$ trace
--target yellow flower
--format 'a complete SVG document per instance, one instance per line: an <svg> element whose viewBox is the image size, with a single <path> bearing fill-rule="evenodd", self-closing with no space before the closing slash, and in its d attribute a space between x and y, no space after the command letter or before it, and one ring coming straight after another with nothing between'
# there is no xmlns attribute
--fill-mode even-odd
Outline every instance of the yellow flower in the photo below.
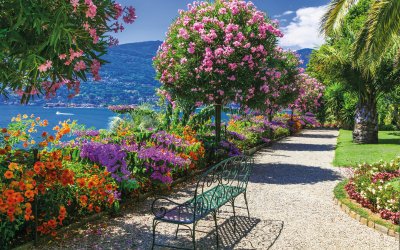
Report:
<svg viewBox="0 0 400 250"><path fill-rule="evenodd" d="M8 167L10 171L11 170L12 171L16 169L18 165L19 164L14 163L10 163Z"/></svg>
<svg viewBox="0 0 400 250"><path fill-rule="evenodd" d="M21 117L23 117L23 119L27 119L28 117L29 116L25 114Z"/></svg>
<svg viewBox="0 0 400 250"><path fill-rule="evenodd" d="M36 143L35 140L31 140L31 142L30 142L32 145Z"/></svg>

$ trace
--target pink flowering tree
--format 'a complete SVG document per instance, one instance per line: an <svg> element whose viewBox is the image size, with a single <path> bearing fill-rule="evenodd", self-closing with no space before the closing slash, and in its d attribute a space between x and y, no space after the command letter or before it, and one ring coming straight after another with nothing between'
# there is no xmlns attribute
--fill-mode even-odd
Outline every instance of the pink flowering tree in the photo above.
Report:
<svg viewBox="0 0 400 250"><path fill-rule="evenodd" d="M27 103L32 96L44 94L47 98L55 96L58 89L64 85L68 87L71 98L79 92L80 81L86 81L89 72L96 81L100 79L99 70L101 65L106 62L100 58L107 52L108 47L119 42L109 34L113 32L118 32L124 29L122 22L130 24L136 19L134 7L124 7L112 0L61 0L27 1L7 0L8 1L0 1L0 85L0 94L6 95L11 90L21 95L21 103Z"/></svg>
<svg viewBox="0 0 400 250"><path fill-rule="evenodd" d="M274 53L273 67L266 67L261 72L261 77L259 80L261 81L259 89L254 88L253 94L249 100L249 96L244 97L251 102L250 106L268 115L270 122L275 113L287 107L289 104L294 102L298 96L299 90L296 80L299 74L303 73L303 69L299 67L300 62L297 54L291 51L286 51L279 47L276 47ZM240 96L237 98L244 98Z"/></svg>
<svg viewBox="0 0 400 250"><path fill-rule="evenodd" d="M160 92L174 105L185 105L190 104L194 106L209 105L215 105L216 140L220 142L221 106L225 104L235 102L245 107L259 107L265 100L256 100L256 94L267 79L262 80L266 68L274 68L275 55L274 57L277 38L282 36L275 23L271 22L264 13L260 11L250 2L238 0L218 0L213 3L209 2L196 2L189 4L187 11L179 10L179 16L170 27L167 33L167 38L161 46L154 60L154 64L157 72L157 77L162 83Z"/></svg>
<svg viewBox="0 0 400 250"><path fill-rule="evenodd" d="M325 86L316 79L311 77L307 74L303 73L298 75L296 80L296 84L298 89L298 95L293 104L289 105L292 109L296 109L302 112L316 112L318 109L320 107Z"/></svg>

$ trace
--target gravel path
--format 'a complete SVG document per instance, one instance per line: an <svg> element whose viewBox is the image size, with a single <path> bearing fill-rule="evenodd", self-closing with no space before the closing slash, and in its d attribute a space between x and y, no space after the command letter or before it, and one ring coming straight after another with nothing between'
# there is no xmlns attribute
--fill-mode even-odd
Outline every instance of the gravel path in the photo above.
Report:
<svg viewBox="0 0 400 250"><path fill-rule="evenodd" d="M338 132L331 130L309 130L300 135L291 137L259 152L256 156L256 165L248 187L248 195L251 218L246 217L246 210L238 209L237 213L241 214L237 219L237 226L235 234L233 230L231 207L225 206L218 215L220 242L224 249L361 249L399 249L399 242L394 238L380 233L361 224L344 213L333 202L333 188L341 178L340 171L331 166ZM149 249L152 237L151 232L152 215L149 210L151 203L151 199L139 204L135 204L120 217L88 224L85 228L69 232L64 237L39 248L41 249ZM196 236L199 249L215 249L215 232L211 217L200 222ZM178 239L173 238L175 228L167 224L160 224L157 240L166 243L170 243L180 246L191 246L188 232L180 231ZM186 200L193 185L188 184L179 188L179 191L171 196L179 200ZM237 202L239 207L244 207L243 199L239 198Z"/></svg>

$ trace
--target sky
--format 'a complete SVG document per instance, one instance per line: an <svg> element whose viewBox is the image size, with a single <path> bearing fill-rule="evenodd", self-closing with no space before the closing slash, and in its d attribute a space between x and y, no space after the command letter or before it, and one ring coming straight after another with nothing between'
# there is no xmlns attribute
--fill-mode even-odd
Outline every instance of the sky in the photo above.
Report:
<svg viewBox="0 0 400 250"><path fill-rule="evenodd" d="M323 38L319 36L318 29L320 19L324 13L329 0L253 0L252 2L261 10L267 13L270 18L279 20L281 29L285 35L279 42L281 46L295 50L305 48L313 48L317 47L323 43ZM137 18L136 22L131 25L125 25L125 31L116 35L120 42L120 44L145 41L164 40L166 31L173 20L177 17L179 9L187 9L186 5L194 0L119 0L118 2L125 6L130 5L136 8Z"/></svg>

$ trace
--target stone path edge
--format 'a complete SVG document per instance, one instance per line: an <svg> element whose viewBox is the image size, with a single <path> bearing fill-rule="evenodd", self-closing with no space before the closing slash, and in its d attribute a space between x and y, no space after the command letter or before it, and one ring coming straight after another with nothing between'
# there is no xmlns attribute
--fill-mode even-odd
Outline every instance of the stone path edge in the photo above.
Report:
<svg viewBox="0 0 400 250"><path fill-rule="evenodd" d="M358 221L362 224L371 228L381 233L394 237L399 240L400 238L400 227L394 225L394 228L389 228L377 223L368 216L367 218L361 215L347 205L350 203L354 205L365 211L369 214L372 213L370 210L360 206L359 204L351 200L347 195L347 193L342 186L349 180L344 180L338 184L334 189L341 188L345 192L347 197L343 198L337 197L336 192L333 197L334 202L341 210L347 214L352 218ZM383 221L387 221L382 219L381 219Z"/></svg>
<svg viewBox="0 0 400 250"><path fill-rule="evenodd" d="M100 213L92 215L82 218L78 221L74 222L67 226L56 230L57 234L63 233L68 230L73 230L81 227L88 223L97 221L98 220L111 217L110 216L109 212L100 212ZM264 143L244 151L242 152L246 155L251 156L267 146L268 147L277 142L292 135L288 136L283 136L276 139L272 140L268 143ZM202 169L191 173L190 175L180 178L174 181L171 185L172 187L184 182L191 178L192 178L202 173L206 169ZM150 197L155 195L154 191L143 193L144 194L139 194L138 198L134 199L133 198L126 201L125 203L129 203L134 200L137 202L143 201ZM34 245L34 240L25 243L21 245L17 246L11 249L18 250L26 250L32 248ZM43 242L52 238L49 236L42 236L44 237L39 237L38 242Z"/></svg>

